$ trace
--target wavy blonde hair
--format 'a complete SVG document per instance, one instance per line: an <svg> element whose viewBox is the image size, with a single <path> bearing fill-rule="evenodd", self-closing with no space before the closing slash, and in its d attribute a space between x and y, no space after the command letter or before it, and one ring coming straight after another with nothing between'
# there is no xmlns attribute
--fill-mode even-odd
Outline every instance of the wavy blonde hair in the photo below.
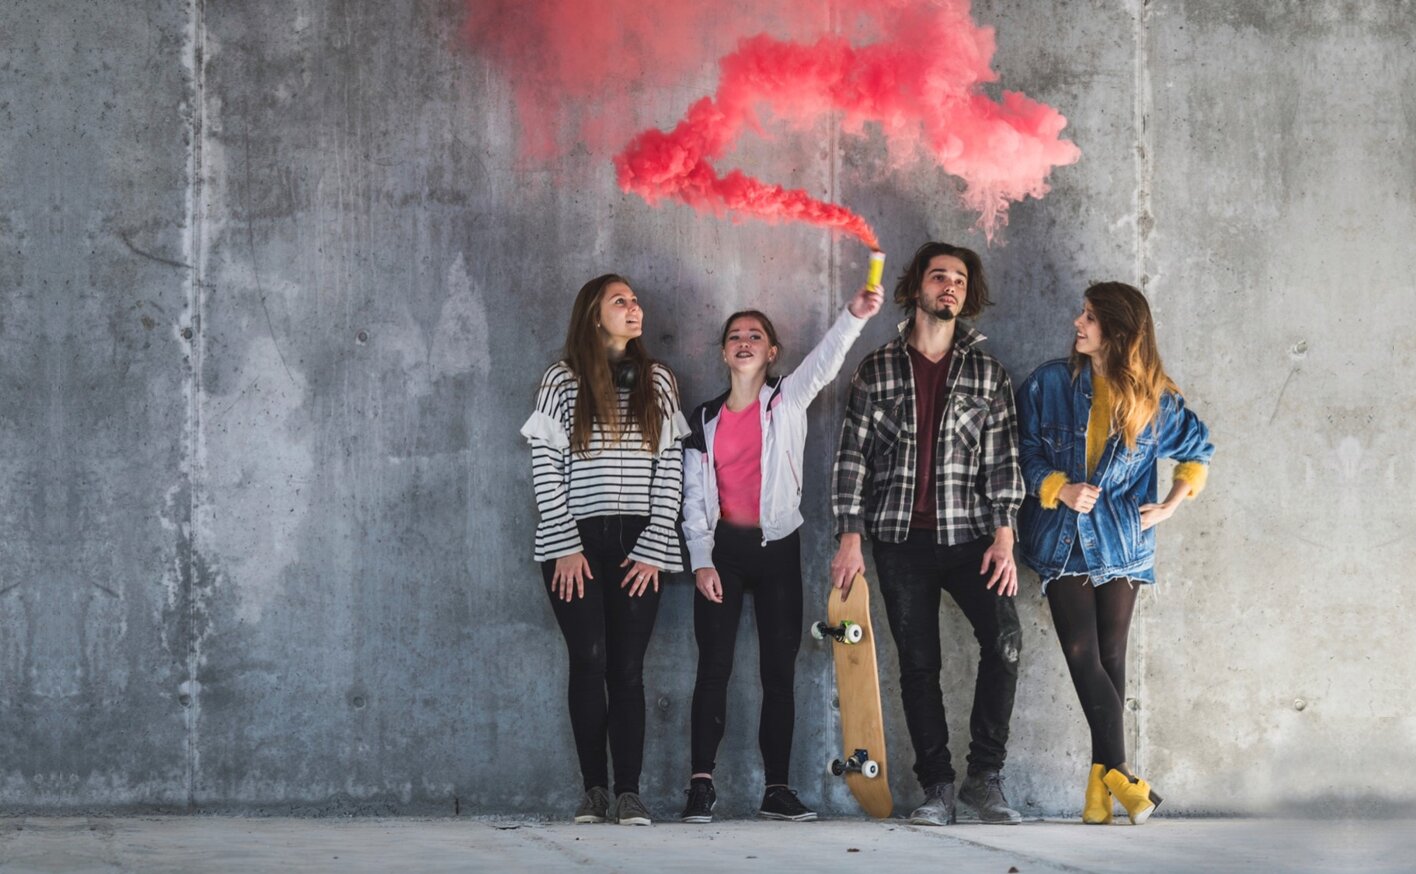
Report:
<svg viewBox="0 0 1416 874"><path fill-rule="evenodd" d="M1144 295L1133 286L1119 282L1095 283L1085 291L1084 297L1090 304L1101 329L1103 343L1101 353L1105 375L1112 395L1111 430L1121 436L1128 449L1135 449L1137 437L1157 418L1162 396L1168 391L1180 394L1180 389L1165 371L1159 354L1151 311ZM1072 373L1076 376L1089 358L1073 350L1071 357Z"/></svg>

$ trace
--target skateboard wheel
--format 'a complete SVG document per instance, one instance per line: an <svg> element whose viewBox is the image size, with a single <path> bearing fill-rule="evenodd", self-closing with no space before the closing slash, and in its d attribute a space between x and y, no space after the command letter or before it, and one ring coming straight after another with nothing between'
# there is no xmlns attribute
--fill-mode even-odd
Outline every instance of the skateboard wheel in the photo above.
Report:
<svg viewBox="0 0 1416 874"><path fill-rule="evenodd" d="M879 775L880 769L878 763L873 760L866 760L861 766L861 772L865 777L873 779Z"/></svg>
<svg viewBox="0 0 1416 874"><path fill-rule="evenodd" d="M824 630L825 624L819 621L812 624L810 629L812 637L817 640L821 640L824 639Z"/></svg>
<svg viewBox="0 0 1416 874"><path fill-rule="evenodd" d="M847 623L844 632L844 638L846 643L853 644L859 643L863 638L864 633L863 629L860 625L853 623Z"/></svg>
<svg viewBox="0 0 1416 874"><path fill-rule="evenodd" d="M846 769L845 765L840 759L833 759L828 765L828 772L830 775L838 777L845 773Z"/></svg>

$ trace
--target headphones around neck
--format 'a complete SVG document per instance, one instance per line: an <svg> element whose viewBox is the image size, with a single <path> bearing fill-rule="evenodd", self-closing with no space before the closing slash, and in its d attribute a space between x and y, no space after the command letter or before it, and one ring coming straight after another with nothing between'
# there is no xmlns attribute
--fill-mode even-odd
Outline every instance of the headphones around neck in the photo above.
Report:
<svg viewBox="0 0 1416 874"><path fill-rule="evenodd" d="M637 381L639 368L637 363L631 359L625 358L611 364L612 379L616 387L622 389L633 389Z"/></svg>

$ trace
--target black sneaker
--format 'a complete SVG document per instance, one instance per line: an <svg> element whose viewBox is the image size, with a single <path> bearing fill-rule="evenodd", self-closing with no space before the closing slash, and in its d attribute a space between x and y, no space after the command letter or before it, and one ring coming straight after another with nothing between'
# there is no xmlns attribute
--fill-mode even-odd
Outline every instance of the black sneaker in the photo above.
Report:
<svg viewBox="0 0 1416 874"><path fill-rule="evenodd" d="M602 823L606 821L610 804L610 799L605 787L595 787L585 791L583 798L574 815L574 823L582 824Z"/></svg>
<svg viewBox="0 0 1416 874"><path fill-rule="evenodd" d="M716 793L712 780L694 779L686 792L687 802L680 820L685 823L704 824L711 823L713 818L712 813L716 803Z"/></svg>
<svg viewBox="0 0 1416 874"><path fill-rule="evenodd" d="M641 826L651 825L653 819L637 793L627 792L619 795L616 800L613 815L614 820L620 825Z"/></svg>
<svg viewBox="0 0 1416 874"><path fill-rule="evenodd" d="M783 786L774 786L766 790L758 815L764 818L797 822L813 821L817 819L817 813L804 805L798 800L796 791Z"/></svg>

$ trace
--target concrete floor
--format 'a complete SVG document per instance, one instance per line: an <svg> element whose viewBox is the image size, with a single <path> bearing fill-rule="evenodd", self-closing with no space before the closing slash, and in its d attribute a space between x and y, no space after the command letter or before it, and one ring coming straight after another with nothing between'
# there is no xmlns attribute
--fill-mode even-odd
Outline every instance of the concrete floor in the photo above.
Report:
<svg viewBox="0 0 1416 874"><path fill-rule="evenodd" d="M943 868L965 872L1062 872L1319 871L1406 872L1416 867L1416 844L1409 821L1323 822L1293 820L1157 819L1142 827L1084 827L1072 821L1043 820L1012 827L961 824L943 829L914 827L901 822L840 819L798 825L736 819L699 827L667 822L648 828L584 826L524 820L452 819L319 819L206 817L0 818L0 872L379 871L431 871L575 869L592 871L763 870L846 866L893 872Z"/></svg>

